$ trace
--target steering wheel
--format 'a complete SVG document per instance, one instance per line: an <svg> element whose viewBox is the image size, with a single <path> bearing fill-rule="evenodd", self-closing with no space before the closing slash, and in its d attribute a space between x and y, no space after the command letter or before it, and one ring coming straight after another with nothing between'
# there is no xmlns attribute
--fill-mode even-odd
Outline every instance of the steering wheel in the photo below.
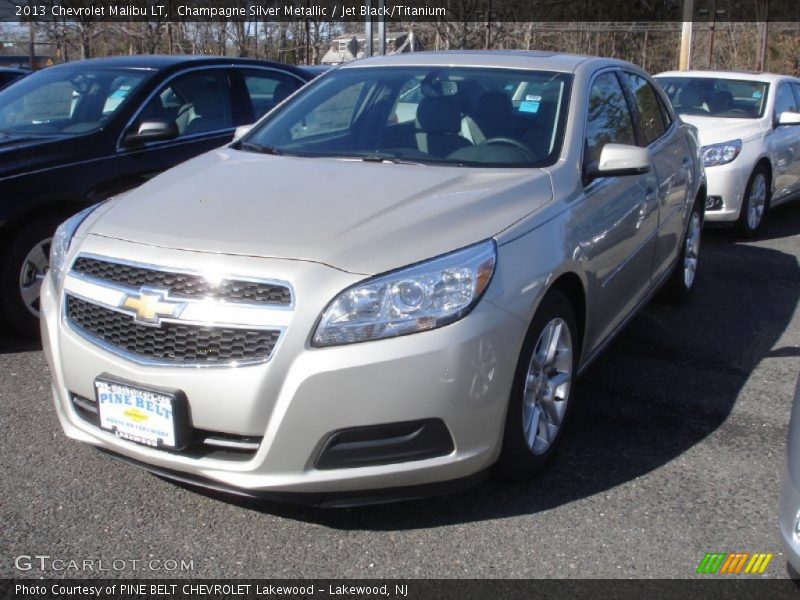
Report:
<svg viewBox="0 0 800 600"><path fill-rule="evenodd" d="M480 143L479 145L504 145L511 146L522 152L527 160L532 162L536 160L536 158L528 147L518 140L508 137L492 137L494 138L489 138Z"/></svg>
<svg viewBox="0 0 800 600"><path fill-rule="evenodd" d="M741 114L746 116L750 116L750 113L749 113L745 110L739 108L735 108L727 111L726 112L730 113L734 113Z"/></svg>

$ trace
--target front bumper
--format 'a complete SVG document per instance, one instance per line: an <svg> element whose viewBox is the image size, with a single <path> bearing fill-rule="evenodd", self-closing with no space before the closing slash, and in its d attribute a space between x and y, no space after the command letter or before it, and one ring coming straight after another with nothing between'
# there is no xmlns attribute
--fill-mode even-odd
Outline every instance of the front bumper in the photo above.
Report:
<svg viewBox="0 0 800 600"><path fill-rule="evenodd" d="M705 210L705 222L733 222L738 219L743 201L746 184L752 170L752 166L744 163L741 156L730 163L722 165L705 168L707 183L707 197L718 197L722 199L722 206L720 210Z"/></svg>
<svg viewBox="0 0 800 600"><path fill-rule="evenodd" d="M800 518L800 487L798 487L797 482L792 480L791 474L787 469L785 473L784 482L781 495L781 505L779 517L779 527L782 543L787 560L796 571L800 572L800 537L796 532L797 523Z"/></svg>
<svg viewBox="0 0 800 600"><path fill-rule="evenodd" d="M523 322L484 299L467 318L440 329L398 338L329 348L311 348L307 342L319 313L334 294L361 278L313 263L233 256L231 268L240 273L258 270L292 281L299 300L279 346L268 363L238 367L193 368L143 365L114 354L77 334L64 320L62 302L47 277L41 295L43 344L52 374L54 403L66 436L93 445L135 464L174 478L220 489L238 490L247 495L336 494L387 488L404 489L440 482L455 482L486 470L498 457L510 386L525 327ZM199 457L155 449L126 441L86 421L77 411L71 397L94 398L94 379L104 373L143 385L182 390L187 395L193 427L241 436L256 436L261 440L257 450L245 460L229 460L212 455ZM426 419L442 420L452 438L453 450L446 455L386 464L340 468L316 468L315 459L332 432L349 428ZM195 253L173 252L114 242L114 252L147 260L147 252L178 264L204 260ZM111 242L88 240L89 245L106 246ZM99 254L109 248L95 247L88 250Z"/></svg>

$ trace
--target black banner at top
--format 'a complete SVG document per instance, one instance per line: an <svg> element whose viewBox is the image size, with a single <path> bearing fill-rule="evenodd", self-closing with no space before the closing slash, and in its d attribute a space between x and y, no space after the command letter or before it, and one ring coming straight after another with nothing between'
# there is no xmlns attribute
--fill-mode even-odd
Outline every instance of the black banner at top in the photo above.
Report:
<svg viewBox="0 0 800 600"><path fill-rule="evenodd" d="M30 0L0 0L0 21L77 22L187 21L194 22L217 21L240 21L251 22L307 20L322 22L363 21L370 17L392 23L443 21L462 22L677 22L681 21L800 22L800 0L364 0Z"/></svg>

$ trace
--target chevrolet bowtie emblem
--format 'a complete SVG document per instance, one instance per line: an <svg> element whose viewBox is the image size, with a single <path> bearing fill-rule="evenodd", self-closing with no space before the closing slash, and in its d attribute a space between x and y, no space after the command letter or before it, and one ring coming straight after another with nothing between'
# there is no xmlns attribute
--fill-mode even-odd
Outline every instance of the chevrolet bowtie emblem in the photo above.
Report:
<svg viewBox="0 0 800 600"><path fill-rule="evenodd" d="M177 318L186 307L185 303L171 301L166 298L168 292L153 290L141 289L138 294L126 295L119 307L132 311L135 315L135 320L141 322L151 324L159 324L162 318Z"/></svg>

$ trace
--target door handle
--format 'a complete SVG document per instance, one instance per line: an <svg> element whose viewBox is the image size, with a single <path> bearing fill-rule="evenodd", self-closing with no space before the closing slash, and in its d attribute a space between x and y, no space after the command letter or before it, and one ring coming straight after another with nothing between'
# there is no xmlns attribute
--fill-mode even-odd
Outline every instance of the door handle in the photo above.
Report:
<svg viewBox="0 0 800 600"><path fill-rule="evenodd" d="M684 156L681 163L682 167L689 167L691 164L691 160L688 156Z"/></svg>

